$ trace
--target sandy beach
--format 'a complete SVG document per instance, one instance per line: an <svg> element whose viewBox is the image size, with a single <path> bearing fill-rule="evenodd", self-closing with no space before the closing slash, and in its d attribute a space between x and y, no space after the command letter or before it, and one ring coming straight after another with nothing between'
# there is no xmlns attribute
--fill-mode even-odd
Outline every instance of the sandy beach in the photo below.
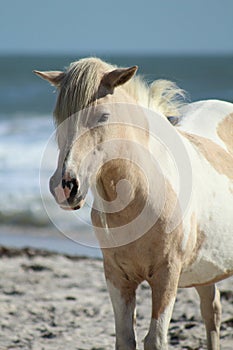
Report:
<svg viewBox="0 0 233 350"><path fill-rule="evenodd" d="M0 350L14 349L35 350L89 350L114 349L115 334L113 314L104 278L101 259L79 258L30 248L26 249L14 249L0 248L0 271L1 275L0 290L0 323L1 327L0 340ZM178 291L177 299L170 326L169 335L170 349L206 349L204 325L201 320L199 308L199 302L195 290L191 288ZM221 350L233 350L233 299L232 278L218 284L221 291L223 311L221 333ZM137 305L137 327L138 349L143 349L142 341L148 329L150 316L150 289L145 282L138 288Z"/></svg>

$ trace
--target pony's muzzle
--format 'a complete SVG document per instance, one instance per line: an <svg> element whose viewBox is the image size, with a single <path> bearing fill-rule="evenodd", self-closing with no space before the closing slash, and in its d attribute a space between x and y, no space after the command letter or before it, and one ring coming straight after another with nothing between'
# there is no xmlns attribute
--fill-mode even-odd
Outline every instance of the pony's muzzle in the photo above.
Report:
<svg viewBox="0 0 233 350"><path fill-rule="evenodd" d="M79 193L79 184L78 180L74 177L71 176L70 173L65 173L61 181L57 186L53 186L54 182L52 178L50 180L50 191L51 191L60 207L67 210L72 210L78 209L82 206L83 202L84 202L82 197Z"/></svg>

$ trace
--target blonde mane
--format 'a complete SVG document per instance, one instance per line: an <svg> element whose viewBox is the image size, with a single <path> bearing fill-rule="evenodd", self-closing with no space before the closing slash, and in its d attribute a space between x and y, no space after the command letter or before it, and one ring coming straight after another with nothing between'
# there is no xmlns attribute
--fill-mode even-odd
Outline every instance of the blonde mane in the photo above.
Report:
<svg viewBox="0 0 233 350"><path fill-rule="evenodd" d="M92 58L84 58L70 64L65 73L59 87L59 92L54 112L55 120L57 125L63 122L66 118L87 107L96 100L99 86L102 78L105 73L117 68L118 67L105 62L100 59L90 57ZM150 84L147 84L144 79L138 75L122 86L125 91L136 100L138 104L163 114L166 116L180 116L180 109L184 104L185 93L173 82L165 80L156 80Z"/></svg>

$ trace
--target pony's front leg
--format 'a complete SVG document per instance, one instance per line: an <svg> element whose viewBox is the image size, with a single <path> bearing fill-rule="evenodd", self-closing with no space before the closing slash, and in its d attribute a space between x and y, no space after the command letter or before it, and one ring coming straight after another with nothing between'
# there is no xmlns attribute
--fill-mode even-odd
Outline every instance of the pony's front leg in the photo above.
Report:
<svg viewBox="0 0 233 350"><path fill-rule="evenodd" d="M180 272L180 267L174 265L172 266L165 266L161 268L156 273L149 281L152 289L152 316L149 331L147 335L144 340L144 350L168 350L167 335L170 321L176 296L178 283Z"/></svg>
<svg viewBox="0 0 233 350"><path fill-rule="evenodd" d="M135 288L129 289L123 286L116 288L111 281L107 279L107 283L108 289L112 303L114 312L115 319L116 341L116 350L136 350L136 343L134 329L134 322L135 300Z"/></svg>
<svg viewBox="0 0 233 350"><path fill-rule="evenodd" d="M205 324L207 337L207 346L208 350L220 350L219 340L219 336L221 320L221 311L220 294L215 284L207 286L201 286L195 287L198 293L200 298L201 313Z"/></svg>

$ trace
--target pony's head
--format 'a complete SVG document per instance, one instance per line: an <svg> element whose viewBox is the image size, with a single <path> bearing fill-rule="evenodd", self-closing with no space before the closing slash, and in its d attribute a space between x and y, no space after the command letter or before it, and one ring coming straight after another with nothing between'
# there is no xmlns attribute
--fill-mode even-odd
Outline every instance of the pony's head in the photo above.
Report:
<svg viewBox="0 0 233 350"><path fill-rule="evenodd" d="M129 104L137 104L136 99L129 94L123 87L134 75L137 70L136 66L128 68L118 68L104 62L96 58L89 58L80 60L71 64L66 71L62 72L58 71L51 71L43 72L35 71L36 74L48 81L58 89L58 94L57 101L54 112L55 121L57 126L57 139L59 150L59 155L57 168L50 180L50 190L58 203L63 209L79 209L83 204L93 176L97 175L101 168L109 159L106 150L103 145L109 142L114 138L124 138L124 127L114 122L119 122L122 116L116 107L116 103ZM118 156L120 151L120 143L118 149ZM111 123L112 127L108 127Z"/></svg>
<svg viewBox="0 0 233 350"><path fill-rule="evenodd" d="M140 151L136 144L147 145L148 137L148 130L147 119L144 115L142 107L159 112L164 116L178 116L183 102L179 97L183 97L183 92L174 83L163 80L154 81L149 87L140 77L133 77L138 67L122 68L111 65L97 58L85 58L73 63L63 72L59 71L35 72L39 76L48 81L58 89L57 101L54 112L55 121L57 126L57 138L59 149L59 156L57 168L50 180L50 189L59 205L65 209L79 209L83 204L87 192L94 179L100 193L102 188L114 189L108 195L102 190L101 196L111 201L116 197L116 183L123 179L132 180L132 185L138 186L134 182L140 168L132 165L135 160L131 154L138 155ZM146 159L145 155L140 154L140 159ZM133 179L129 178L129 173L134 174ZM112 172L108 172L111 167Z"/></svg>

